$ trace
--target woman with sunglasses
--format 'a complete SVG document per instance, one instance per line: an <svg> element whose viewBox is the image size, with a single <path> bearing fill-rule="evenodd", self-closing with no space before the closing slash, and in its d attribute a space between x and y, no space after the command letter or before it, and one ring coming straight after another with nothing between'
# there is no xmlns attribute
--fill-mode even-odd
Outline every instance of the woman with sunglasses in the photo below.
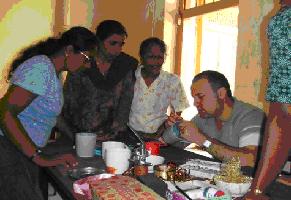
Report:
<svg viewBox="0 0 291 200"><path fill-rule="evenodd" d="M44 199L38 184L39 166L44 167L62 165L65 167L71 167L77 165L77 161L72 154L64 154L53 157L45 157L39 150L47 144L52 129L56 123L56 119L61 110L63 103L63 97L61 81L59 79L59 74L63 71L76 72L83 67L88 67L88 52L95 48L95 35L87 29L83 27L73 27L62 34L60 38L49 38L25 49L12 64L9 75L9 79L10 85L6 93L0 101L0 153L0 195L2 200L21 199L39 200Z"/></svg>
<svg viewBox="0 0 291 200"><path fill-rule="evenodd" d="M96 30L97 44L97 51L92 60L91 67L77 73L69 73L64 84L64 105L62 113L58 119L57 126L59 132L67 134L73 141L77 132L96 132L98 141L104 141L112 139L119 140L126 140L128 135L123 133L127 129L127 125L130 108L133 95L134 79L134 72L139 62L133 57L122 52L122 48L127 35L125 28L120 22L113 20L105 20L100 23Z"/></svg>

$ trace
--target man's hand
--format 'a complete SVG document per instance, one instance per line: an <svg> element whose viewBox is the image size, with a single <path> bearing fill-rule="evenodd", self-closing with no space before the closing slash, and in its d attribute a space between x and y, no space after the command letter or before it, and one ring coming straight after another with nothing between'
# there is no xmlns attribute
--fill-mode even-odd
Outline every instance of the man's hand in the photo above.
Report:
<svg viewBox="0 0 291 200"><path fill-rule="evenodd" d="M200 132L198 128L193 122L189 121L181 121L181 123L179 125L179 129L182 137L188 141L193 142L199 145L200 146L202 146L203 143L206 139L206 137Z"/></svg>
<svg viewBox="0 0 291 200"><path fill-rule="evenodd" d="M173 125L174 124L178 121L182 121L183 119L180 115L174 112L171 112L167 119L166 118L165 124L166 128L167 128Z"/></svg>

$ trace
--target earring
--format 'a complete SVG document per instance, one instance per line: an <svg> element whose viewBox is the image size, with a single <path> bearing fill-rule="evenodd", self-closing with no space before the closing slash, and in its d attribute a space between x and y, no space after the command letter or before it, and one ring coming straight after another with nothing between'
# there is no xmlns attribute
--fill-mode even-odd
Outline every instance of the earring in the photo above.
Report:
<svg viewBox="0 0 291 200"><path fill-rule="evenodd" d="M67 61L68 55L65 51L64 62L63 67L66 71L67 67Z"/></svg>

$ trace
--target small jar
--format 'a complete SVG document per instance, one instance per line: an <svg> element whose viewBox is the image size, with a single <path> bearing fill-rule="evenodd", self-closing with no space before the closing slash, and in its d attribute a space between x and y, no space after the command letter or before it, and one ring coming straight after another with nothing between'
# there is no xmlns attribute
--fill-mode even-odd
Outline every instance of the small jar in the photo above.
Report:
<svg viewBox="0 0 291 200"><path fill-rule="evenodd" d="M137 176L143 176L148 174L148 166L144 165L138 165L134 166L134 174Z"/></svg>

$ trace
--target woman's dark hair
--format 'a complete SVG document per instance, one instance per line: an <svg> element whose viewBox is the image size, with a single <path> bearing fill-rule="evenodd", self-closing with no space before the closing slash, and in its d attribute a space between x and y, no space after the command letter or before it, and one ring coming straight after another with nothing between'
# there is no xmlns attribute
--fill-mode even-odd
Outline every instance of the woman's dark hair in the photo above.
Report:
<svg viewBox="0 0 291 200"><path fill-rule="evenodd" d="M34 56L39 55L45 55L49 57L54 55L63 50L63 48L69 45L73 46L75 52L81 51L85 51L93 49L96 45L96 39L95 35L91 31L84 27L76 26L66 31L62 34L60 38L55 38L51 37L43 41L41 41L23 50L17 58L12 62L11 67L9 73L9 78L11 78L12 74L16 68L26 60Z"/></svg>
<svg viewBox="0 0 291 200"><path fill-rule="evenodd" d="M228 97L233 98L229 83L225 76L217 71L207 70L196 75L192 81L192 85L195 81L196 82L201 79L207 79L213 91L215 92L220 88L224 87L226 89Z"/></svg>
<svg viewBox="0 0 291 200"><path fill-rule="evenodd" d="M120 22L113 20L104 20L97 26L96 31L96 36L100 41L104 41L107 38L114 34L120 35L124 35L126 37L128 36L125 28Z"/></svg>
<svg viewBox="0 0 291 200"><path fill-rule="evenodd" d="M163 40L160 39L155 37L151 37L147 39L146 39L141 43L139 53L140 58L144 59L146 54L150 51L151 47L156 45L159 46L162 53L166 54L166 45Z"/></svg>

